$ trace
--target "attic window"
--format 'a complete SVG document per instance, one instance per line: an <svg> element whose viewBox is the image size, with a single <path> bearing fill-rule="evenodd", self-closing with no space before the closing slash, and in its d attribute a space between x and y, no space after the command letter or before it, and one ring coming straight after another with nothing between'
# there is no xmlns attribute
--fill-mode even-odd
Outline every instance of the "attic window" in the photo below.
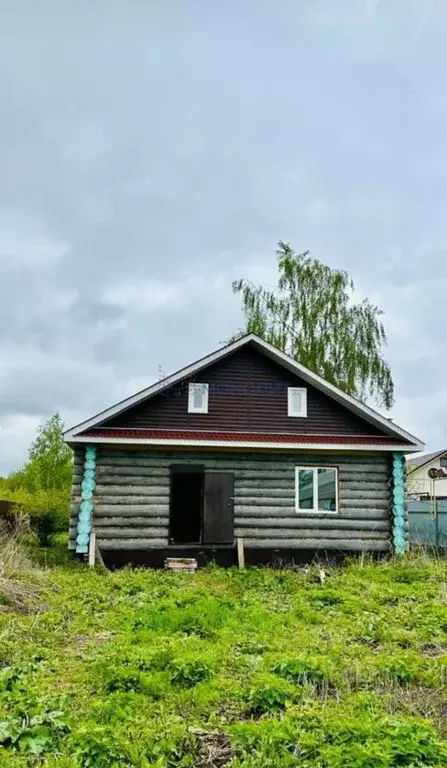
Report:
<svg viewBox="0 0 447 768"><path fill-rule="evenodd" d="M209 385L205 383L190 383L188 393L188 413L201 413L205 414L208 413L208 391Z"/></svg>
<svg viewBox="0 0 447 768"><path fill-rule="evenodd" d="M447 468L447 457L442 457L440 460L440 467L443 468Z"/></svg>
<svg viewBox="0 0 447 768"><path fill-rule="evenodd" d="M288 417L307 417L307 392L306 388L290 387L288 389Z"/></svg>

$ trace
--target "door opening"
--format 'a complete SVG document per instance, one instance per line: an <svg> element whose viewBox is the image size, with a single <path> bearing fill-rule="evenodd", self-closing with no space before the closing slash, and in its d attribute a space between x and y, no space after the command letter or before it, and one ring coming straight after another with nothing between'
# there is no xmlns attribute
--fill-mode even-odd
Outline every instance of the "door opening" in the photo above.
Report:
<svg viewBox="0 0 447 768"><path fill-rule="evenodd" d="M197 544L201 542L202 534L203 503L204 473L203 467L191 465L174 465L171 469L171 494L170 517L170 543L187 544Z"/></svg>

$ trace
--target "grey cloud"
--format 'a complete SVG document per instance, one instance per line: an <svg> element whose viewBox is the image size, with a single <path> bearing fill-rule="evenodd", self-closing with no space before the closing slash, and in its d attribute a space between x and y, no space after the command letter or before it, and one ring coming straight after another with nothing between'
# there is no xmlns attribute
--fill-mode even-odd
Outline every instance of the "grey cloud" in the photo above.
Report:
<svg viewBox="0 0 447 768"><path fill-rule="evenodd" d="M216 346L242 324L238 301L229 288L234 277L273 280L276 242L281 238L327 262L351 270L361 294L369 295L385 309L390 341L389 356L396 375L398 401L395 413L433 446L447 435L446 421L434 416L424 400L441 401L447 365L440 351L445 333L445 233L447 108L443 99L447 13L442 2L360 2L356 0L274 3L270 0L213 4L202 1L128 4L121 0L71 3L19 1L2 9L0 40L0 426L16 418L24 453L32 423L59 408L67 419L79 419L119 398L129 382L157 377L159 364L169 373ZM0 438L0 473L18 462L19 449L11 459Z"/></svg>

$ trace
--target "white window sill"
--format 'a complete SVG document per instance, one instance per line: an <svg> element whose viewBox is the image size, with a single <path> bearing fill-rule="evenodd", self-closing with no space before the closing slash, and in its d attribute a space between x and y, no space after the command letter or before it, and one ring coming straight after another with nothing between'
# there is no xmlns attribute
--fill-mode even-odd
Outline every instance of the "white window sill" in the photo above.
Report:
<svg viewBox="0 0 447 768"><path fill-rule="evenodd" d="M309 510L296 509L295 512L298 515L307 515L320 516L337 515L340 513L336 510L330 510L326 511L318 510L313 510L307 509Z"/></svg>

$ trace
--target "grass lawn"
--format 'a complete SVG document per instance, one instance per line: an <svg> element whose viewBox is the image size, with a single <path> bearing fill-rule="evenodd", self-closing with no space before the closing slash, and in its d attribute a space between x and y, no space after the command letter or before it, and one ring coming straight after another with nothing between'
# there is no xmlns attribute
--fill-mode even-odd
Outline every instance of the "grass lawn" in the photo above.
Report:
<svg viewBox="0 0 447 768"><path fill-rule="evenodd" d="M306 573L261 568L244 570L208 568L191 575L149 570L124 570L111 574L72 564L23 574L17 583L31 596L29 608L0 592L0 746L0 768L39 765L64 768L112 768L118 766L162 768L178 766L249 768L391 768L447 765L447 560L413 556L377 564L357 561L340 568L326 568L326 582L321 585L316 568Z"/></svg>

